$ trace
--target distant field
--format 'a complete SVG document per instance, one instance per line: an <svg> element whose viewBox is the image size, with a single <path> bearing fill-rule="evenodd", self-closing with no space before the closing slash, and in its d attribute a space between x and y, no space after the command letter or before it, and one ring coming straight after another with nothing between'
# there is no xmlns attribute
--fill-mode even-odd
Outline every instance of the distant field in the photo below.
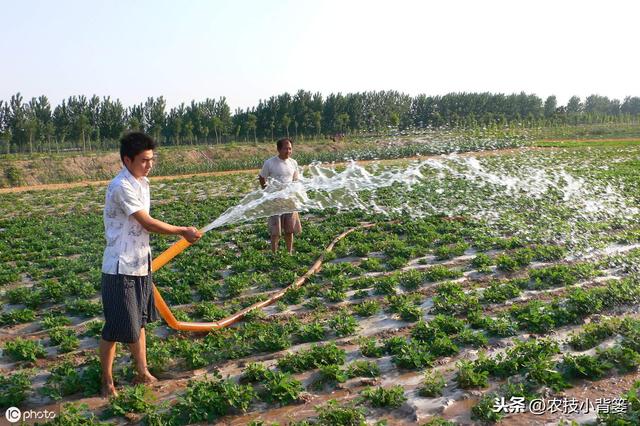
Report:
<svg viewBox="0 0 640 426"><path fill-rule="evenodd" d="M378 138L347 138L340 140L307 140L294 143L294 157L301 166L315 162L339 162L351 159L365 160L402 158L411 156L447 153L454 149L460 151L473 151L521 146L527 142L523 136L488 133L473 136L455 133L435 132L428 134L387 136ZM0 188L8 187L103 180L112 178L122 166L118 153L114 150L109 152L45 154L0 156L3 160L0 166ZM274 142L262 143L239 143L215 145L200 145L172 147L160 147L157 151L158 160L153 169L153 176L165 176L260 168L264 160L277 153Z"/></svg>
<svg viewBox="0 0 640 426"><path fill-rule="evenodd" d="M607 124L534 128L462 128L398 132L386 134L365 136L352 135L341 139L307 139L294 142L294 156L301 165L317 162L337 162L349 159L365 160L402 158L420 155L444 154L452 151L467 152L534 145L541 147L565 147L578 146L584 141L593 146L604 143L628 145L640 140L640 125L611 125ZM0 154L0 188L62 183L109 180L122 166L116 149L109 151L19 154ZM161 145L157 152L158 161L153 172L154 176L166 176L260 168L264 160L275 153L274 141L264 142L236 142L227 144L166 146Z"/></svg>
<svg viewBox="0 0 640 426"><path fill-rule="evenodd" d="M546 140L536 141L534 145L541 147L574 148L589 147L595 148L598 147L625 147L629 146L634 147L640 145L640 138L635 138L631 139L583 139L573 140L569 139L559 140Z"/></svg>

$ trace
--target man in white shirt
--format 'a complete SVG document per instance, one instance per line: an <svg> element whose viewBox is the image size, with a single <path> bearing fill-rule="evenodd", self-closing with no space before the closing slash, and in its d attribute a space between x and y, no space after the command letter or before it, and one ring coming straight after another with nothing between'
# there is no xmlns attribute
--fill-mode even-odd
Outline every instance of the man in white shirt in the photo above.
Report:
<svg viewBox="0 0 640 426"><path fill-rule="evenodd" d="M145 324L159 319L154 302L151 275L151 253L149 243L149 232L180 235L192 243L202 236L195 227L177 227L153 218L149 215L150 207L150 197L148 175L153 165L156 142L144 133L134 132L126 135L121 139L120 154L124 166L120 173L111 181L107 189L103 216L107 243L103 256L102 271L102 299L105 321L99 348L102 371L102 394L106 397L117 395L112 376L112 367L115 356L116 342L128 343L136 366L137 374L134 383L151 383L158 380L148 372L146 357Z"/></svg>
<svg viewBox="0 0 640 426"><path fill-rule="evenodd" d="M266 160L259 174L259 181L262 188L265 188L270 178L286 184L299 179L299 173L297 161L291 158L292 148L292 141L288 138L277 140L277 145L278 155L270 158ZM293 212L280 215L271 216L268 221L272 252L276 253L281 234L283 234L288 252L293 254L293 238L294 234L299 234L302 230L298 212Z"/></svg>

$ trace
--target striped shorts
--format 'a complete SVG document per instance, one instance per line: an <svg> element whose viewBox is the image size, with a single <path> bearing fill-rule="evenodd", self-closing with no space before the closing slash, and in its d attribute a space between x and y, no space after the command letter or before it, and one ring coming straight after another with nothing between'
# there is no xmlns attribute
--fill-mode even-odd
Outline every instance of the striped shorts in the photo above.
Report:
<svg viewBox="0 0 640 426"><path fill-rule="evenodd" d="M102 300L105 322L102 332L102 338L107 341L112 341L126 343L136 343L139 339L141 330L146 324L161 319L156 309L153 294L153 285L150 272L148 276L132 276L120 274L115 275L103 273L101 285Z"/></svg>
<svg viewBox="0 0 640 426"><path fill-rule="evenodd" d="M300 234L302 230L301 224L298 212L294 212L292 213L287 213L280 215L275 215L268 218L268 227L270 236L281 236L281 234Z"/></svg>

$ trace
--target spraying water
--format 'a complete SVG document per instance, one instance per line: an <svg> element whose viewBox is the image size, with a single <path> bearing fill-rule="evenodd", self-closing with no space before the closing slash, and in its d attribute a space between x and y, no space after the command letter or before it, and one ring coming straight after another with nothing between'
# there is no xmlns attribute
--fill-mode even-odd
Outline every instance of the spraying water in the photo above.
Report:
<svg viewBox="0 0 640 426"><path fill-rule="evenodd" d="M297 181L290 184L283 184L275 180L269 180L266 190L256 190L246 195L239 204L227 210L218 218L204 228L203 232L222 226L295 211L321 210L331 208L342 210L360 209L365 210L372 209L384 213L384 208L363 201L360 194L364 191L372 191L390 186L396 183L404 183L409 185L422 181L424 177L420 170L422 163L391 169L375 175L351 161L343 172L338 172L333 168L313 163L308 169L308 176L303 176Z"/></svg>
<svg viewBox="0 0 640 426"><path fill-rule="evenodd" d="M421 217L434 214L456 215L464 214L490 224L495 224L517 214L520 219L531 213L525 223L512 222L514 232L526 237L528 232L547 233L546 240L558 240L560 231L566 241L576 242L584 239L577 223L592 223L613 218L632 220L638 216L638 209L630 206L616 188L573 175L562 165L527 164L520 159L512 163L502 158L491 166L475 156L460 156L454 154L380 169L380 165L374 165L371 172L354 162L349 163L342 172L324 164L312 164L298 181L287 185L271 180L265 190L256 190L246 195L241 201L204 228L204 232L219 227L295 211L320 210L334 208L342 211L355 209L382 214L400 213L410 217ZM553 222L563 229L553 232ZM523 205L532 211L522 213Z"/></svg>

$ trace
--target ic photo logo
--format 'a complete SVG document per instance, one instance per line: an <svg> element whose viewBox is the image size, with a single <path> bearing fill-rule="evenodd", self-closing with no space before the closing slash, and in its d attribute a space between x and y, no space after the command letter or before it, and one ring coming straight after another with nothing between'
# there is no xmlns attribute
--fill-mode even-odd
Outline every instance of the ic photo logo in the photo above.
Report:
<svg viewBox="0 0 640 426"><path fill-rule="evenodd" d="M34 420L48 420L56 418L56 413L54 411L46 410L30 410L22 412L19 408L15 407L9 407L5 412L5 419L11 423L16 423L20 421Z"/></svg>
<svg viewBox="0 0 640 426"><path fill-rule="evenodd" d="M20 409L16 407L10 407L6 410L5 414L5 418L11 423L15 423L19 421L20 421L22 414Z"/></svg>

